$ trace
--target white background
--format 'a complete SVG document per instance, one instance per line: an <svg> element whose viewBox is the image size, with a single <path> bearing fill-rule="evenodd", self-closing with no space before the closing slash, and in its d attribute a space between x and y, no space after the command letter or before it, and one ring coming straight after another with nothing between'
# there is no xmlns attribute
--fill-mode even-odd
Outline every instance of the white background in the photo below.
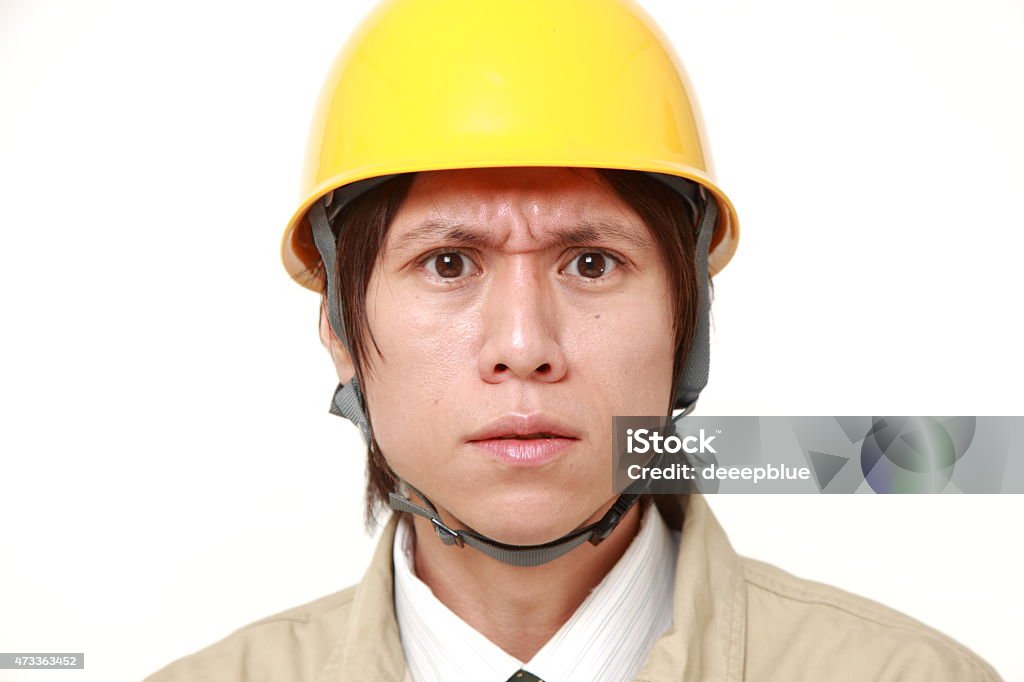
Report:
<svg viewBox="0 0 1024 682"><path fill-rule="evenodd" d="M334 373L317 340L317 297L290 283L278 261L279 234L294 205L309 118L326 68L367 1L270 3L0 0L0 534L0 651L85 651L88 670L0 674L0 680L135 680L255 619L343 588L359 579L374 541L361 531L363 458L353 428L326 413ZM646 0L684 60L700 97L722 185L734 198L743 223L739 254L716 282L712 377L699 408L701 414L1024 414L1021 316L1024 171L1024 4L1019 0L775 0ZM712 504L739 551L885 602L947 632L992 662L1008 680L1023 680L1022 496L851 497L714 498Z"/></svg>

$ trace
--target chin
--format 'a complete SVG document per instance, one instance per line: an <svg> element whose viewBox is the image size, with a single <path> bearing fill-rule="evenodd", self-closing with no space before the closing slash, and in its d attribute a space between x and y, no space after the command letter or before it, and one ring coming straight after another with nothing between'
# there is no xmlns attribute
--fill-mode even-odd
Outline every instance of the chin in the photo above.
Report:
<svg viewBox="0 0 1024 682"><path fill-rule="evenodd" d="M588 520L593 510L575 510L558 505L546 504L529 504L496 502L478 510L473 510L468 516L480 522L474 523L464 517L463 521L475 531L499 542L514 545L535 545L547 543L558 539L580 527Z"/></svg>
<svg viewBox="0 0 1024 682"><path fill-rule="evenodd" d="M491 532L477 531L496 541L506 544L524 546L544 544L558 539L574 530L578 524L573 524L562 526L553 525L549 523L546 527L535 526L531 527L524 526L520 524L497 527Z"/></svg>

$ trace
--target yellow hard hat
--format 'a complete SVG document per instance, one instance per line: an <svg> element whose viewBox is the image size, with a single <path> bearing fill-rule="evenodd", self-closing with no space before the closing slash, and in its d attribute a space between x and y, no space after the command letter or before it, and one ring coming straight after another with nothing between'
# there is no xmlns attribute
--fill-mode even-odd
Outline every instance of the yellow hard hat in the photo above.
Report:
<svg viewBox="0 0 1024 682"><path fill-rule="evenodd" d="M708 258L709 274L714 275L730 261L738 239L738 223L732 203L714 183L697 106L680 63L654 22L631 0L384 0L356 29L335 61L324 86L312 126L301 190L301 204L289 222L283 238L282 255L287 272L299 283L318 292L322 285L309 271L320 262L307 215L310 206L328 192L364 179L409 172L466 168L529 166L585 167L644 171L686 178L701 185L717 200L719 210Z"/></svg>

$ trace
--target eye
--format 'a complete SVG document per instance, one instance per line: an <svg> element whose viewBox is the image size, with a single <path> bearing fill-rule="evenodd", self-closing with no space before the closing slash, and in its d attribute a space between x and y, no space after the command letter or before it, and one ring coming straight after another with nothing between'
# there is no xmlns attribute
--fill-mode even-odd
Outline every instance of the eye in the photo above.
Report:
<svg viewBox="0 0 1024 682"><path fill-rule="evenodd" d="M478 269L471 259L459 252L442 252L428 256L423 265L430 274L443 279L454 279L478 273Z"/></svg>
<svg viewBox="0 0 1024 682"><path fill-rule="evenodd" d="M598 251L590 251L581 253L574 257L563 271L568 274L589 279L595 279L600 278L615 270L618 266L618 262L611 255Z"/></svg>

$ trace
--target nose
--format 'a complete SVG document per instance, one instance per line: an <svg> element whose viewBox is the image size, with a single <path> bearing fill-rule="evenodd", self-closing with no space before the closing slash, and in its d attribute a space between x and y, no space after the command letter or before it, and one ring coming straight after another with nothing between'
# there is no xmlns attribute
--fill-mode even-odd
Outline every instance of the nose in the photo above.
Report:
<svg viewBox="0 0 1024 682"><path fill-rule="evenodd" d="M496 384L513 379L530 380L552 383L564 378L567 371L567 360L560 340L558 311L551 286L545 277L532 274L527 264L511 268L493 280L483 307L484 340L479 357L479 372L484 381Z"/></svg>

